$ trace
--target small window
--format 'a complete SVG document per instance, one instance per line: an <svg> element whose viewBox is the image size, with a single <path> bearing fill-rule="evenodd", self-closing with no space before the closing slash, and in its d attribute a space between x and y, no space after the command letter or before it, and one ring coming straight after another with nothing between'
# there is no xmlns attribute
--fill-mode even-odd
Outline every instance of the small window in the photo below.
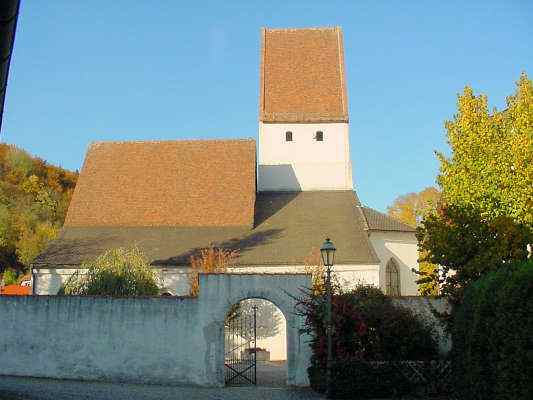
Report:
<svg viewBox="0 0 533 400"><path fill-rule="evenodd" d="M317 131L315 137L316 141L323 141L323 132L321 131Z"/></svg>
<svg viewBox="0 0 533 400"><path fill-rule="evenodd" d="M291 131L286 131L286 141L289 142L293 141L293 136Z"/></svg>

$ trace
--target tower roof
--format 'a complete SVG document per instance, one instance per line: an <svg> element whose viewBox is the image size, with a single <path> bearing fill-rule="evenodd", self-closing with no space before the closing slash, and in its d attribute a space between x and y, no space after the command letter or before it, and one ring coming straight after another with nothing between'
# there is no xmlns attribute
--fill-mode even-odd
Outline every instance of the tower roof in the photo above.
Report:
<svg viewBox="0 0 533 400"><path fill-rule="evenodd" d="M278 29L262 28L262 36L259 121L268 122L286 122L290 123L307 122L348 122L348 112L344 66L344 54L341 28Z"/></svg>

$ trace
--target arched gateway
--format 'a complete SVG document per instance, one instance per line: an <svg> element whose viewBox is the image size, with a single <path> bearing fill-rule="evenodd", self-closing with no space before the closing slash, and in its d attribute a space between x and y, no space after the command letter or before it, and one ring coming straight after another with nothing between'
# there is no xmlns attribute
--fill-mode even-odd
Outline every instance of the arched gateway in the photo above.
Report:
<svg viewBox="0 0 533 400"><path fill-rule="evenodd" d="M304 325L304 318L296 312L297 298L302 295L302 289L311 287L310 275L304 274L205 274L200 276L200 291L199 298L202 310L205 314L206 325L204 329L204 335L209 339L208 350L206 356L207 374L216 376L216 381L221 386L225 384L225 373L224 369L225 351L224 323L227 315L233 305L247 299L263 299L273 303L282 313L285 318L286 324L287 356L287 385L305 386L309 384L307 374L311 352L309 346L309 336L303 331Z"/></svg>

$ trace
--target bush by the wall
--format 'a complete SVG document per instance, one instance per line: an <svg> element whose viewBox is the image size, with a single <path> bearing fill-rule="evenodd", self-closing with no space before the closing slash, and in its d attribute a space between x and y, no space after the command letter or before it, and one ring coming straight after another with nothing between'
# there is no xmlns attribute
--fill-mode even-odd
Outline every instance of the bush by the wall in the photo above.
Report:
<svg viewBox="0 0 533 400"><path fill-rule="evenodd" d="M144 254L136 247L130 248L118 248L107 251L93 260L83 263L81 269L87 272L73 274L61 288L58 294L67 295L96 295L119 296L142 296L157 295L159 291L156 275Z"/></svg>
<svg viewBox="0 0 533 400"><path fill-rule="evenodd" d="M408 388L409 383L394 365L395 362L403 360L429 360L438 358L438 347L433 328L426 325L415 317L411 311L393 304L380 290L369 286L361 286L353 291L334 295L332 299L333 343L333 361L332 372L334 384L332 395L336 398L368 398L398 394ZM313 338L311 345L313 351L311 366L308 371L311 385L317 391L324 392L326 388L326 363L327 357L325 313L325 304L321 296L314 296L302 304L308 327Z"/></svg>
<svg viewBox="0 0 533 400"><path fill-rule="evenodd" d="M452 356L457 390L460 398L477 399L497 399L522 400L533 399L533 259L526 262L503 266L499 270L489 273L471 285L466 291L462 304L458 306L454 315L452 335L453 343Z"/></svg>

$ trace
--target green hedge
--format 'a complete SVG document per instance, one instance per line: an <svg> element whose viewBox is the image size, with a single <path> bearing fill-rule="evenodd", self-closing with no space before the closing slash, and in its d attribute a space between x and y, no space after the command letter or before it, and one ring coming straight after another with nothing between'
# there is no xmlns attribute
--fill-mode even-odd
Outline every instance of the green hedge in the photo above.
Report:
<svg viewBox="0 0 533 400"><path fill-rule="evenodd" d="M452 354L456 390L460 398L471 399L494 399L525 400L533 399L533 260L523 263L505 265L497 271L489 273L474 283L467 289L462 303L455 309L452 332L453 345Z"/></svg>

